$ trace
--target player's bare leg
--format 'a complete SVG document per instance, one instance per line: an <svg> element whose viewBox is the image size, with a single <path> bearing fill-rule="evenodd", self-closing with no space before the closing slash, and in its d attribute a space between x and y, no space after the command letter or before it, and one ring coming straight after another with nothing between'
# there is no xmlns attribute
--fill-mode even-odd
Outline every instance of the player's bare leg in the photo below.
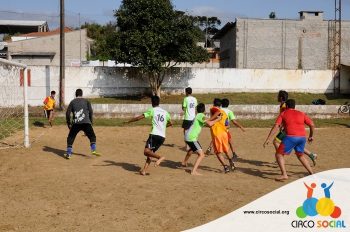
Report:
<svg viewBox="0 0 350 232"><path fill-rule="evenodd" d="M52 128L53 124L52 123L54 119L54 113L52 110L49 117L49 124Z"/></svg>
<svg viewBox="0 0 350 232"><path fill-rule="evenodd" d="M192 154L192 150L188 150L187 155L186 153L185 159L181 162L183 163L181 163L183 167L187 167L187 164L189 159Z"/></svg>
<svg viewBox="0 0 350 232"><path fill-rule="evenodd" d="M313 163L313 166L317 166L316 165L317 154L313 153L305 148L304 150L304 154L305 154L310 158Z"/></svg>
<svg viewBox="0 0 350 232"><path fill-rule="evenodd" d="M273 140L273 145L274 145L276 152L278 148L280 144L280 143L276 138Z"/></svg>
<svg viewBox="0 0 350 232"><path fill-rule="evenodd" d="M309 173L310 175L313 174L313 171L309 163L303 154L301 155L299 155L297 156L299 160Z"/></svg>
<svg viewBox="0 0 350 232"><path fill-rule="evenodd" d="M200 151L197 151L198 156L196 160L193 168L191 172L191 175L202 175L201 173L197 172L197 170L201 161L203 160L204 156L204 154L202 150L198 150Z"/></svg>
<svg viewBox="0 0 350 232"><path fill-rule="evenodd" d="M276 153L275 155L276 159L277 162L280 168L281 172L281 176L279 178L275 178L276 181L283 181L288 179L288 176L286 171L285 164L284 156L281 154Z"/></svg>
<svg viewBox="0 0 350 232"><path fill-rule="evenodd" d="M210 155L213 145L213 142L211 141L205 153L207 156Z"/></svg>
<svg viewBox="0 0 350 232"><path fill-rule="evenodd" d="M148 156L147 158L143 169L140 170L140 174L142 175L146 175L146 171L148 168L151 162L151 160Z"/></svg>
<svg viewBox="0 0 350 232"><path fill-rule="evenodd" d="M159 166L159 164L166 158L164 157L163 157L154 153L151 149L147 148L145 148L144 151L144 155L148 157L149 158L153 158L157 159L156 164L155 162L155 166Z"/></svg>

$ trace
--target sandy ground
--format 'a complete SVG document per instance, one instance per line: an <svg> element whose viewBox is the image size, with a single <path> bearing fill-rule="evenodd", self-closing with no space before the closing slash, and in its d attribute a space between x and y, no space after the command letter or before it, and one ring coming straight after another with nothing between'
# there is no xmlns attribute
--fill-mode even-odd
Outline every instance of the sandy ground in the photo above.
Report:
<svg viewBox="0 0 350 232"><path fill-rule="evenodd" d="M103 157L92 157L89 153L89 144L87 138L79 134L74 147L75 154L71 160L63 159L67 130L63 125L52 129L38 128L31 131L33 137L42 135L28 150L22 149L0 150L0 231L179 231L203 224L226 214L283 185L306 175L305 171L293 154L286 160L290 181L283 183L272 180L279 175L279 170L274 163L273 147L261 148L269 129L248 129L245 134L236 129L232 129L234 139L240 156L237 171L224 175L215 156L205 157L199 171L205 175L198 177L192 176L184 170L178 169L179 162L184 158L182 132L181 128L169 128L165 145L158 151L168 159L158 168L151 167L149 176L138 176L138 171L144 163L143 149L150 127L132 127L128 128L114 127L95 127L98 138L98 150L103 153ZM317 129L314 144L309 148L320 155L315 172L337 168L350 167L350 158L349 145L350 129L344 128ZM205 128L199 140L204 147L209 143L209 131ZM195 157L191 157L192 164Z"/></svg>

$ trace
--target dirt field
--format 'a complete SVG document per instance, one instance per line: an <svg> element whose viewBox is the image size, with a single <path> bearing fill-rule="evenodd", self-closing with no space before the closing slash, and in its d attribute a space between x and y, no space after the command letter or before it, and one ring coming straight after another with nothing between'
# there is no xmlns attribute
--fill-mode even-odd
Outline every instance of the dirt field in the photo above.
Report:
<svg viewBox="0 0 350 232"><path fill-rule="evenodd" d="M92 157L89 153L89 144L87 138L79 134L74 147L75 154L71 160L63 159L67 129L63 125L52 129L38 128L31 131L33 138L45 131L44 135L28 149L0 150L0 231L177 231L191 228L222 216L285 184L272 180L279 175L279 170L274 163L273 146L263 149L262 144L269 129L248 129L246 133L233 129L233 138L237 145L237 150L240 157L236 171L228 174L223 174L216 157L210 156L205 158L199 170L204 176L194 177L184 170L178 169L179 162L184 158L182 130L178 128L169 128L165 145L158 151L168 159L158 168L151 167L149 176L138 176L138 169L144 164L143 149L150 127L133 127L129 128L113 127L95 127L98 138L98 150L103 153L103 157ZM314 144L309 148L320 155L315 171L319 172L325 170L337 168L350 167L350 158L349 145L350 129L346 128L317 129ZM293 155L287 159L287 168L292 181L304 176L306 172ZM204 148L209 142L209 132L206 128L201 135L200 141ZM192 163L195 157L191 157Z"/></svg>

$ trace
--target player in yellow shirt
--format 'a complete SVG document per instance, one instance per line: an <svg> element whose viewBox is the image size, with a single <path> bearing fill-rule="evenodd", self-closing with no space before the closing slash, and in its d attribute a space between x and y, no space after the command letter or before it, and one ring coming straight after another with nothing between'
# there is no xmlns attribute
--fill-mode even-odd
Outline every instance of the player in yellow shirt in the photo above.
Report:
<svg viewBox="0 0 350 232"><path fill-rule="evenodd" d="M54 119L54 111L56 102L55 100L55 96L56 92L55 91L51 91L51 95L45 98L43 102L44 106L44 110L45 116L48 120L50 126L52 127L52 123Z"/></svg>

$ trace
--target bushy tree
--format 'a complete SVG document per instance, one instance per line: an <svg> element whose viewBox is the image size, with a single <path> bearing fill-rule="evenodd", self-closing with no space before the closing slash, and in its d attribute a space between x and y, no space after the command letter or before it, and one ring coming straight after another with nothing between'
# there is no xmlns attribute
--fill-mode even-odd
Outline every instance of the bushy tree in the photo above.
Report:
<svg viewBox="0 0 350 232"><path fill-rule="evenodd" d="M195 25L194 19L183 12L175 11L170 0L123 0L121 6L115 13L117 21L119 41L115 59L119 62L129 63L140 68L145 77L147 77L153 93L160 96L161 86L167 69L175 65L179 62L191 62L189 63L208 61L208 54L206 50L198 46L197 43L201 35L199 29Z"/></svg>
<svg viewBox="0 0 350 232"><path fill-rule="evenodd" d="M82 25L82 29L86 28L88 37L94 40L91 50L91 57L88 59L95 59L104 61L113 59L114 58L119 41L118 34L116 28L116 23L109 22L105 25L101 25L94 23L86 23Z"/></svg>

